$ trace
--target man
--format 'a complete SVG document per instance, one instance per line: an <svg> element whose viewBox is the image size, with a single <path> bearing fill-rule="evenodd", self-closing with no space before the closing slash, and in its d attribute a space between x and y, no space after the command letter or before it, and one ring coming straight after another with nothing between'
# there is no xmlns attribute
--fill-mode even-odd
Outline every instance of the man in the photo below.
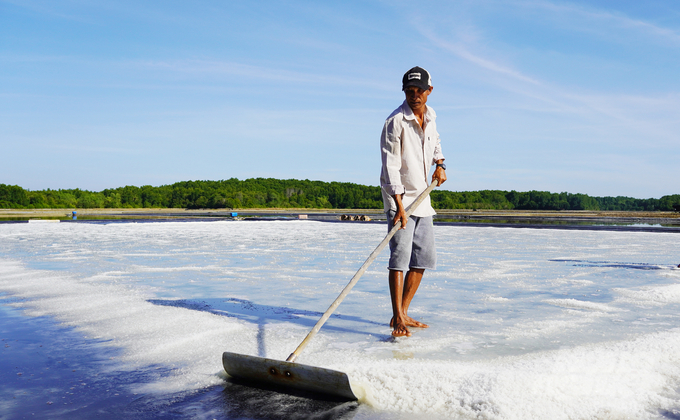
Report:
<svg viewBox="0 0 680 420"><path fill-rule="evenodd" d="M432 217L435 213L428 196L408 219L404 211L429 186L428 177L430 166L437 165L431 179L439 185L446 181L445 166L435 122L436 113L425 104L433 89L429 73L421 67L413 67L403 76L402 89L405 94L405 102L385 120L381 138L382 171L381 176L381 190L388 221L388 231L401 220L401 228L390 241L389 282L393 313L393 317L390 323L395 337L412 335L408 327L425 328L429 326L408 316L408 308L420 284L425 270L435 268L436 262Z"/></svg>

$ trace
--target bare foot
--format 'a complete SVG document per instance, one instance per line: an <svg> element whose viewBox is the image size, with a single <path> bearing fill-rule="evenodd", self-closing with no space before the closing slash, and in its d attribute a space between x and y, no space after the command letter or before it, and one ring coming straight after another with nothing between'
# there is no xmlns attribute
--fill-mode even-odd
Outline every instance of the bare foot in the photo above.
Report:
<svg viewBox="0 0 680 420"><path fill-rule="evenodd" d="M396 326L393 327L392 336L397 337L407 336L411 336L412 334L411 333L405 325L401 323L397 323Z"/></svg>
<svg viewBox="0 0 680 420"><path fill-rule="evenodd" d="M406 325L410 327L425 328L429 328L429 325L426 324L418 321L406 315L405 316L405 321Z"/></svg>
<svg viewBox="0 0 680 420"><path fill-rule="evenodd" d="M407 315L404 315L404 322L405 326L410 327L424 328L428 328L430 326L428 325L423 323L415 320ZM392 318L390 322L390 327L394 327L394 318Z"/></svg>

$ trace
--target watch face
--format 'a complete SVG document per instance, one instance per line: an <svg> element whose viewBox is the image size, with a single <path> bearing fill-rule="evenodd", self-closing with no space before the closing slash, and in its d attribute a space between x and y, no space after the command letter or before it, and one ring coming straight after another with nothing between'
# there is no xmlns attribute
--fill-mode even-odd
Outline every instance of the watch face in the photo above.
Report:
<svg viewBox="0 0 680 420"><path fill-rule="evenodd" d="M442 164L438 164L436 165L440 167L445 170L446 170L446 166L443 162Z"/></svg>

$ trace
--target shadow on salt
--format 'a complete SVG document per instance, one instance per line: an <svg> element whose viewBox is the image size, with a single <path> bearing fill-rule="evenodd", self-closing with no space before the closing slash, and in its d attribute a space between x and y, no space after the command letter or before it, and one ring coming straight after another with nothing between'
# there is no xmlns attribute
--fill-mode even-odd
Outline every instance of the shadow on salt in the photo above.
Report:
<svg viewBox="0 0 680 420"><path fill-rule="evenodd" d="M574 259L549 259L549 261L556 262L560 262L573 263L573 266L578 267L592 267L615 268L623 268L643 270L671 270L677 268L675 265L661 265L645 263L611 262L613 261L594 261Z"/></svg>
<svg viewBox="0 0 680 420"><path fill-rule="evenodd" d="M150 299L146 301L157 305L174 307L231 317L258 325L257 341L258 357L271 357L267 354L265 334L267 325L276 322L291 324L310 329L314 326L323 313L319 312L279 306L260 305L249 300L234 298L225 299L213 299L196 301L181 299ZM375 337L378 341L390 341L393 337L387 334L381 335L369 330L347 326L342 326L338 321L344 324L351 323L358 323L369 324L373 326L384 326L384 324L356 316L339 314L333 314L323 328L324 332L331 332ZM305 337L301 334L300 341Z"/></svg>

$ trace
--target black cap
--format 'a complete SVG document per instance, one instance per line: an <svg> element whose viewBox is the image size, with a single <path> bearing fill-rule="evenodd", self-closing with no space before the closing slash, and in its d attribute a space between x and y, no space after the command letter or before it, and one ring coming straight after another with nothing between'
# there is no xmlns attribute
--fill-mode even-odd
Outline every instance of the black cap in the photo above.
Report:
<svg viewBox="0 0 680 420"><path fill-rule="evenodd" d="M402 90L404 90L410 86L415 86L423 90L429 89L432 85L431 79L430 75L428 71L420 67L416 66L407 71L404 75L402 81Z"/></svg>

